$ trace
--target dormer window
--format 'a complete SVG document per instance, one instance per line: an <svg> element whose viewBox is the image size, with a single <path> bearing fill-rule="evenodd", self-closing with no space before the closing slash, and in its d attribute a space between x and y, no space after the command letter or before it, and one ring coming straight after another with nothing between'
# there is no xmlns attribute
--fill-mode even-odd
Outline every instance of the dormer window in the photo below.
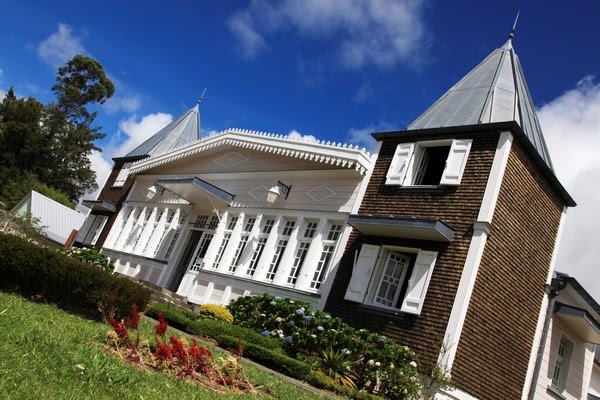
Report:
<svg viewBox="0 0 600 400"><path fill-rule="evenodd" d="M427 141L415 143L401 143L397 147L386 177L386 185L417 186L459 185L462 177L472 142L472 140L442 140L438 141Z"/></svg>

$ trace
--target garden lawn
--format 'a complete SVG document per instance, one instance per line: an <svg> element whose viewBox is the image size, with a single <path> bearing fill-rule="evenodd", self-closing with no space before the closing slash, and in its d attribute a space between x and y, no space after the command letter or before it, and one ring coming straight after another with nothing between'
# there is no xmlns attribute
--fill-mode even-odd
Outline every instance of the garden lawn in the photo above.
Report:
<svg viewBox="0 0 600 400"><path fill-rule="evenodd" d="M83 319L60 310L53 306L34 303L17 296L0 292L0 398L15 399L131 399L236 399L284 399L297 400L321 398L296 386L246 364L244 369L250 380L263 387L260 395L243 393L217 394L168 376L160 372L148 372L135 368L103 351L107 331L111 330L110 326ZM153 326L142 319L141 324L142 339L153 340ZM210 348L216 358L222 356L218 349Z"/></svg>

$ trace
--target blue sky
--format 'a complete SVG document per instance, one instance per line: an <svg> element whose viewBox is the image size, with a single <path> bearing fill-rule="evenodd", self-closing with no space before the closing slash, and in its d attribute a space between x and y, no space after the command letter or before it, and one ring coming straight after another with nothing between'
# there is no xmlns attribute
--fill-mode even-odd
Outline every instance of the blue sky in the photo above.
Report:
<svg viewBox="0 0 600 400"><path fill-rule="evenodd" d="M546 136L557 174L580 206L569 211L558 258L558 268L574 275L600 301L598 250L588 250L600 223L600 159L594 152L600 145L600 24L600 2L589 0L532 2L514 1L361 1L349 0L215 1L133 2L104 1L100 3L68 1L36 2L21 0L2 5L4 18L0 27L0 97L13 85L18 95L49 101L57 67L79 52L98 59L116 84L116 96L100 110L98 121L107 136L100 144L105 152L91 157L101 185L111 165L110 157L122 155L193 105L207 87L201 110L203 134L232 127L286 134L294 132L336 142L349 142L370 148L370 132L404 128L486 55L504 43L518 9L520 15L513 44L519 57Z"/></svg>

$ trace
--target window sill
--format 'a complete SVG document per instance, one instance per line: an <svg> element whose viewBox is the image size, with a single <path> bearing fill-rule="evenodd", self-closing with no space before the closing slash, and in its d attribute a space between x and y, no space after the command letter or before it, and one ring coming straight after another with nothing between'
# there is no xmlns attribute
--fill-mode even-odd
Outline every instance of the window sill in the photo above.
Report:
<svg viewBox="0 0 600 400"><path fill-rule="evenodd" d="M550 385L550 386L547 387L547 392L549 393L555 397L562 400L566 400L566 397L562 394L561 393L558 388L554 387Z"/></svg>
<svg viewBox="0 0 600 400"><path fill-rule="evenodd" d="M396 317L400 318L404 318L408 316L417 316L417 315L401 311L400 309L396 309L380 307L372 304L360 304L359 307L363 309L383 315Z"/></svg>

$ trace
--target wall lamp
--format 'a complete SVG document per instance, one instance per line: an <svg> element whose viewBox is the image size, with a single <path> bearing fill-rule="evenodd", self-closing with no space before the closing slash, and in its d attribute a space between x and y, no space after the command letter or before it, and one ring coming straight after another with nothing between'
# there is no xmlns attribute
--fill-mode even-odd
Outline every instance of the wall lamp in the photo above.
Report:
<svg viewBox="0 0 600 400"><path fill-rule="evenodd" d="M162 195L165 189L161 186L159 185L153 185L144 190L143 193L147 200L150 200L154 198L158 191L162 197Z"/></svg>
<svg viewBox="0 0 600 400"><path fill-rule="evenodd" d="M272 204L276 201L278 197L282 196L282 194L285 195L285 199L287 200L289 193L291 189L291 185L286 185L280 181L278 181L277 185L272 187L268 192L267 197L267 202Z"/></svg>

